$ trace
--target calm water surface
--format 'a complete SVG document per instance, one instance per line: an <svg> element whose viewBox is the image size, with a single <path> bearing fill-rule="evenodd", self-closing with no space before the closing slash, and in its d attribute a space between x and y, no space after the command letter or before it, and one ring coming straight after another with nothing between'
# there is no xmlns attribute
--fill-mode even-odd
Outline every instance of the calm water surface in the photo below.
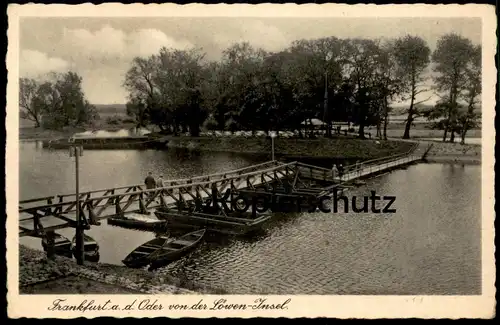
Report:
<svg viewBox="0 0 500 325"><path fill-rule="evenodd" d="M341 203L338 213L327 213L277 215L260 234L252 238L223 240L205 243L188 258L184 258L157 272L161 274L170 274L197 284L221 288L236 294L266 293L271 294L439 294L461 295L481 293L481 211L481 171L478 165L419 164L369 180L366 185L353 189L346 193L347 197L357 196L359 202L373 190L379 195L392 195L397 197L393 206L397 213L387 214L364 214L344 213ZM192 154L176 151L89 151L81 159L82 189L94 189L142 182L146 172L163 173L165 178L179 178L238 168L263 161L265 158L209 153ZM22 143L20 151L20 198L27 198L74 191L74 164L65 151L50 151L35 147L35 143ZM101 244L101 262L118 264L131 250L153 237L152 233L129 230L103 224L87 232ZM41 250L40 239L22 238L20 242ZM59 232L71 238L74 233L70 228Z"/></svg>

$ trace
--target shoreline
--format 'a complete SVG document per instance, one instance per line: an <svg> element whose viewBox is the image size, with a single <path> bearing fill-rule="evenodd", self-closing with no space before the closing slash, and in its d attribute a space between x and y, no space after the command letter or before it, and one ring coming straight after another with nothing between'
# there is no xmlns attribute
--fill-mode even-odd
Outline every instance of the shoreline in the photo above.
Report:
<svg viewBox="0 0 500 325"><path fill-rule="evenodd" d="M454 155L437 155L435 156L427 156L424 160L425 162L432 163L454 163L476 165L481 165L482 161L480 156Z"/></svg>
<svg viewBox="0 0 500 325"><path fill-rule="evenodd" d="M95 263L87 262L82 266L77 264L75 260L60 256L55 256L54 260L50 260L46 257L46 253L20 244L19 249L19 294L37 294L41 293L62 294L96 294L112 292L118 294L227 294L223 289L202 287L164 274L160 274L142 269L133 269L123 266L104 263Z"/></svg>

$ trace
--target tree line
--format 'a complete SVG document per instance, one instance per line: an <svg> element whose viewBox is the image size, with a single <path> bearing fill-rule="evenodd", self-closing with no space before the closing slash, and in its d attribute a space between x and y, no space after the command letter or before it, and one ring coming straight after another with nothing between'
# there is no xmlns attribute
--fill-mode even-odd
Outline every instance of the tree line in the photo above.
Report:
<svg viewBox="0 0 500 325"><path fill-rule="evenodd" d="M443 142L449 134L452 142L456 133L465 138L466 132L477 125L478 117L477 106L481 91L481 47L473 45L470 40L455 34L441 36L433 54L423 38L410 35L385 42L367 39L339 39L335 37L294 41L288 49L277 52L266 52L245 42L232 45L224 51L220 61L207 61L201 49L181 50L162 48L157 55L135 58L126 75L124 84L129 94L127 108L129 115L134 116L138 125L155 124L167 132L178 133L186 130L193 136L198 136L202 125L208 129L233 130L303 130L303 120L318 118L326 123L326 135L330 137L333 121L345 121L359 126L359 137L363 138L365 126L377 126L377 136L387 138L386 131L391 104L405 100L410 102L405 112L407 116L403 138L409 138L411 126L416 117L424 116L436 122L435 127L443 129ZM418 94L434 90L441 97L432 110L422 111L419 104L427 100L417 101ZM433 79L432 90L428 84L429 78ZM433 76L429 77L428 70L433 70Z"/></svg>
<svg viewBox="0 0 500 325"><path fill-rule="evenodd" d="M201 129L216 130L278 131L293 130L306 137L309 127L302 123L316 117L326 123L325 136L332 136L332 127L337 121L359 126L359 137L364 139L365 127L376 126L378 137L386 139L389 114L395 103L404 101L409 103L403 112L406 116L403 138L408 138L415 118L422 116L434 122L434 127L443 130L443 141L449 138L453 142L458 134L464 141L467 131L478 125L481 88L481 46L472 44L470 40L456 34L447 34L440 38L433 53L422 38L410 35L385 41L368 39L341 39L334 37L295 41L286 49L276 52L268 52L244 42L235 44L224 50L220 61L209 61L202 49L183 50L163 48L155 55L134 58L122 84L128 92L127 114L133 118L138 127L154 124L165 133L177 134L187 132L194 136L199 136ZM29 79L21 79L20 104L23 115L40 125L40 115L48 126L75 125L88 122L97 116L95 108L86 101L81 88L81 79L74 71L59 75L54 81L42 83ZM429 99L420 97L432 90L440 99L430 110L424 110L422 104Z"/></svg>

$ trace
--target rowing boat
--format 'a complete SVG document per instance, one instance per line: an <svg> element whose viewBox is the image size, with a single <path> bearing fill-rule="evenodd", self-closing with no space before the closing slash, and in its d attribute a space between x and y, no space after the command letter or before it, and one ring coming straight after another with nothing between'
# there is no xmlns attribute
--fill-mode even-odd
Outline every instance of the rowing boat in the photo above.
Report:
<svg viewBox="0 0 500 325"><path fill-rule="evenodd" d="M54 233L54 253L58 255L64 256L70 258L72 258L72 245L71 241L67 238L57 233ZM47 237L45 235L42 239L42 246L45 252L47 250L48 245L47 241Z"/></svg>
<svg viewBox="0 0 500 325"><path fill-rule="evenodd" d="M189 253L200 243L204 236L206 231L204 228L200 230L188 233L172 241L168 242L164 245L157 251L153 254L155 255L151 257L150 271L164 266L172 262L181 258Z"/></svg>
<svg viewBox="0 0 500 325"><path fill-rule="evenodd" d="M98 243L91 237L89 236L84 234L84 259L91 262L98 262L100 258L99 247ZM77 259L76 242L76 235L73 239L72 244L72 248L73 256Z"/></svg>
<svg viewBox="0 0 500 325"><path fill-rule="evenodd" d="M146 266L150 263L150 257L162 247L170 238L163 236L159 236L141 245L135 249L122 261L127 267L134 268L138 268Z"/></svg>

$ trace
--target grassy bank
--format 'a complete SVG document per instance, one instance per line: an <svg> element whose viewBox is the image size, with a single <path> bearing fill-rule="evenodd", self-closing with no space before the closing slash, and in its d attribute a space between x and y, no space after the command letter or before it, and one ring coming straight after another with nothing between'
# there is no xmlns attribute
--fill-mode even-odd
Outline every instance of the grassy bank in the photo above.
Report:
<svg viewBox="0 0 500 325"><path fill-rule="evenodd" d="M429 129L422 128L418 129L410 129L410 136L412 139L425 138L442 138L443 134L443 130L435 130ZM401 138L404 133L404 129L398 128L388 129L387 134L388 137ZM474 130L470 130L467 134L467 138L481 138L481 129L476 129ZM461 139L457 136L457 142Z"/></svg>
<svg viewBox="0 0 500 325"><path fill-rule="evenodd" d="M161 293L170 294L193 294L197 293L214 294L221 294L225 293L222 289L201 287L189 282L163 274L159 274L141 269L132 269L122 266L107 264L86 262L84 266L77 265L75 260L59 256L52 260L48 260L44 252L36 250L20 245L19 254L19 285L21 294L101 294L105 293L126 294L138 293L149 294Z"/></svg>
<svg viewBox="0 0 500 325"><path fill-rule="evenodd" d="M378 158L406 152L412 148L412 143L400 141L384 141L351 139L347 138L329 139L322 138L314 139L303 139L275 138L275 153L278 155L285 155L297 157L335 158L356 159L360 159L364 160ZM186 137L173 137L169 138L168 147L173 148L185 148L194 150L211 151L234 152L260 154L271 154L271 138L260 138L202 137L198 138Z"/></svg>
<svg viewBox="0 0 500 325"><path fill-rule="evenodd" d="M454 143L432 142L432 147L427 155L427 160L431 162L458 162L477 163L481 163L482 146L477 144L466 144Z"/></svg>

